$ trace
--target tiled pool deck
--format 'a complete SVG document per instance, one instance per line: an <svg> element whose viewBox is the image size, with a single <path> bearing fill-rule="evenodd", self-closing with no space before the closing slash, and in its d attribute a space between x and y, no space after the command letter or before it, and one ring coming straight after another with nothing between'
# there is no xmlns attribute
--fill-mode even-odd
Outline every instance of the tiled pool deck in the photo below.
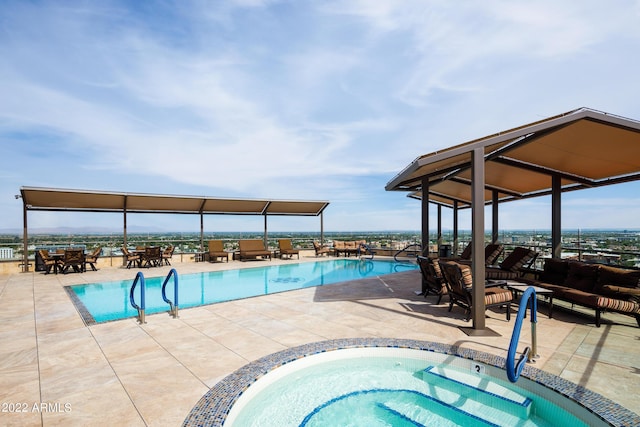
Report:
<svg viewBox="0 0 640 427"><path fill-rule="evenodd" d="M415 271L181 310L179 320L166 314L148 315L146 324L140 325L133 318L86 327L64 289L65 285L135 278L135 270L106 267L96 272L62 275L27 273L0 276L0 425L123 425L180 426L201 398L220 380L248 363L280 351L321 341L357 338L370 339L384 338L428 341L505 357L514 322L506 322L504 313L488 311L487 326L499 333L500 337L469 337L460 330L459 326L469 326L459 308L447 312L448 304L434 305L434 299L414 295L420 287L420 274ZM640 330L632 317L605 314L602 328L596 328L591 318L554 309L554 319L547 319L544 307L538 317L538 368L601 394L636 413L640 413ZM226 268L253 267L262 262L210 264L174 262L174 268L181 274ZM170 267L144 270L145 275L166 275ZM521 336L522 345L528 345L529 335L526 326ZM316 260L313 256L302 254L300 262ZM297 262L274 260L271 264Z"/></svg>

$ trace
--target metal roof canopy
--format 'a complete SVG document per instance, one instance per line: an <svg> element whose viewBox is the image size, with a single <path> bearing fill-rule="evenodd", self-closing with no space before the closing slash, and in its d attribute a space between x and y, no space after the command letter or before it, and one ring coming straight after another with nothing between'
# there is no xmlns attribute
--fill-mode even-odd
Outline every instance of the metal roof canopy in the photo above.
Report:
<svg viewBox="0 0 640 427"><path fill-rule="evenodd" d="M124 244L127 245L127 213L200 214L200 244L203 251L204 224L203 219L204 214L227 215L264 215L264 238L266 246L267 234L267 216L321 216L321 240L323 240L323 227L322 214L330 202L324 201L306 201L218 198L202 196L158 195L154 194L113 192L33 187L21 187L20 191L23 202L24 242L24 250L23 271L28 271L28 238L27 211L64 211L87 212L121 212L124 216Z"/></svg>
<svg viewBox="0 0 640 427"><path fill-rule="evenodd" d="M485 329L484 279L485 275L483 258L484 234L484 205L493 204L493 238L497 240L497 204L504 202L551 194L552 226L552 247L554 256L560 257L561 223L561 193L571 191L640 180L640 122L586 108L581 108L536 122L418 157L388 183L384 189L391 191L410 191L409 197L422 199L422 231L423 248L428 242L429 227L428 218L428 202L454 208L454 241L457 240L457 208L472 208L472 237L473 251L472 264L474 287L473 328L464 331L475 335L494 333Z"/></svg>
<svg viewBox="0 0 640 427"><path fill-rule="evenodd" d="M457 202L459 208L471 208L471 152L478 147L484 152L485 170L484 203L491 203L495 192L501 202L552 194L551 176L560 177L562 192L627 182L640 179L640 122L585 108L580 108L557 116L475 140L470 142L418 157L385 186L388 191L412 191L411 196L421 198L422 179L428 179L430 201L453 208L453 202Z"/></svg>
<svg viewBox="0 0 640 427"><path fill-rule="evenodd" d="M200 196L159 195L153 194L109 192L67 189L28 187L21 187L20 191L26 210L106 212L152 213L199 214L265 215L281 215L316 216L320 215L330 202L323 201L304 201L218 198Z"/></svg>

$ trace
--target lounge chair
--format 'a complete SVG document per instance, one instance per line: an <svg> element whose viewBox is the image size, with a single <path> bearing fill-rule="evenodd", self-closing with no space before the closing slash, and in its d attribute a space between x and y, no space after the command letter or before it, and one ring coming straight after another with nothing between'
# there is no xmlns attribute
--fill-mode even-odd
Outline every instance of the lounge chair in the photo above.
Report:
<svg viewBox="0 0 640 427"><path fill-rule="evenodd" d="M97 269L95 266L99 257L101 253L102 249L101 247L97 247L91 254L85 256L85 272L86 270L86 266L88 263L93 271L97 271Z"/></svg>
<svg viewBox="0 0 640 427"><path fill-rule="evenodd" d="M162 251L162 253L161 258L165 265L171 265L170 262L170 258L171 260L175 247L172 245L170 245Z"/></svg>
<svg viewBox="0 0 640 427"><path fill-rule="evenodd" d="M140 266L141 258L140 254L136 254L129 252L127 248L126 247L122 247L122 251L125 258L126 266L126 268L130 268L132 265L136 265Z"/></svg>
<svg viewBox="0 0 640 427"><path fill-rule="evenodd" d="M259 256L263 259L267 257L271 260L271 251L269 251L265 248L263 240L257 239L249 239L247 240L239 240L239 250L238 254L240 260L253 259Z"/></svg>
<svg viewBox="0 0 640 427"><path fill-rule="evenodd" d="M517 247L497 266L490 266L485 268L485 273L486 279L507 280L515 279L522 276L522 270L532 266L539 253L527 248L521 247Z"/></svg>
<svg viewBox="0 0 640 427"><path fill-rule="evenodd" d="M294 249L292 245L291 239L280 239L278 240L279 250L279 255L282 260L282 255L288 255L289 258L292 258L292 255L296 254L299 260L299 251L298 249Z"/></svg>
<svg viewBox="0 0 640 427"><path fill-rule="evenodd" d="M448 261L440 264L450 300L449 311L451 311L454 304L464 308L467 316L466 321L470 319L473 305L472 292L473 283L471 270L469 266L459 264L452 261ZM506 320L510 321L510 306L513 299L512 291L496 286L485 288L485 308L500 306L506 306Z"/></svg>
<svg viewBox="0 0 640 427"><path fill-rule="evenodd" d="M488 244L485 248L485 265L490 266L495 264L500 256L504 250L504 246L500 244L495 243L493 244Z"/></svg>
<svg viewBox="0 0 640 427"><path fill-rule="evenodd" d="M223 258L228 262L229 257L229 253L224 250L224 244L222 240L211 240L208 242L209 254L209 262L217 262L219 258Z"/></svg>
<svg viewBox="0 0 640 427"><path fill-rule="evenodd" d="M313 243L316 257L320 256L321 255L330 255L333 251L328 247L326 245L322 245L315 241Z"/></svg>
<svg viewBox="0 0 640 427"><path fill-rule="evenodd" d="M504 246L500 244L496 244L492 243L485 246L485 265L490 266L494 265L504 250ZM469 254L469 259L455 259L453 258L449 259L465 265L471 265L471 254Z"/></svg>
<svg viewBox="0 0 640 427"><path fill-rule="evenodd" d="M443 295L448 293L446 285L442 275L438 259L434 259L418 255L417 260L421 273L423 281L423 285L422 290L425 298L432 292L438 296L436 304L440 304Z"/></svg>
<svg viewBox="0 0 640 427"><path fill-rule="evenodd" d="M459 259L466 260L471 260L472 252L472 242L469 242L465 248L462 252L458 257Z"/></svg>

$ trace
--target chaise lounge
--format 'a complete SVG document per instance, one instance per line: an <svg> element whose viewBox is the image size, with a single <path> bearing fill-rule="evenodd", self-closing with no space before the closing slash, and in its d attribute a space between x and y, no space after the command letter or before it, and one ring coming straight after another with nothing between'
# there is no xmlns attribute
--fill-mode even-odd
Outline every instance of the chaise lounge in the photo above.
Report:
<svg viewBox="0 0 640 427"><path fill-rule="evenodd" d="M291 239L280 239L278 240L279 250L279 255L282 260L282 255L287 255L290 259L295 254L298 258L299 260L299 251L298 249L294 249L292 245Z"/></svg>
<svg viewBox="0 0 640 427"><path fill-rule="evenodd" d="M271 252L265 249L263 240L257 239L250 239L246 240L239 240L239 250L238 254L239 260L243 261L247 259L254 259L259 256L263 259L267 256L271 261Z"/></svg>
<svg viewBox="0 0 640 427"><path fill-rule="evenodd" d="M224 250L224 244L222 240L211 240L208 242L209 256L209 262L217 262L219 258L223 258L228 262L229 253Z"/></svg>
<svg viewBox="0 0 640 427"><path fill-rule="evenodd" d="M485 269L485 275L486 279L503 280L511 280L516 279L522 276L523 270L530 268L533 264L538 255L538 253L527 248L521 247L517 247L497 266L487 266Z"/></svg>

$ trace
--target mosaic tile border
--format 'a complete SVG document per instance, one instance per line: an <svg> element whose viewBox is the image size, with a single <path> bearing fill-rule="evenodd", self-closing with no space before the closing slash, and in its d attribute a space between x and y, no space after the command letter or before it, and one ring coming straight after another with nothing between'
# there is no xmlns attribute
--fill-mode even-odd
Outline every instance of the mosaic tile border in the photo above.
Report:
<svg viewBox="0 0 640 427"><path fill-rule="evenodd" d="M73 291L72 286L64 286L64 289L71 300L86 326L91 326L97 324L94 318L89 311L82 301L78 298L77 294Z"/></svg>
<svg viewBox="0 0 640 427"><path fill-rule="evenodd" d="M244 366L226 377L211 388L197 403L186 418L183 427L208 426L222 426L234 403L247 389L252 384L265 374L281 366L307 356L330 351L351 348L380 347L405 348L441 353L476 361L502 369L505 365L505 358L483 352L440 343L416 340L379 338L353 338L349 339L337 339L312 343L288 349L266 356ZM640 426L640 416L597 393L554 375L530 366L526 365L522 372L522 376L546 387L578 403L613 426Z"/></svg>

